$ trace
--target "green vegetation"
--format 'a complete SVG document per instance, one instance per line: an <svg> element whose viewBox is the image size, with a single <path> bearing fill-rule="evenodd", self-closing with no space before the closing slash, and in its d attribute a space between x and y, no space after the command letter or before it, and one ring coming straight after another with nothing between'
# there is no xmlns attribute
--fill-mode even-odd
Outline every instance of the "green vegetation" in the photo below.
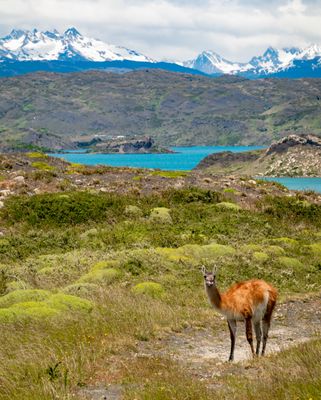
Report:
<svg viewBox="0 0 321 400"><path fill-rule="evenodd" d="M308 132L321 133L319 105L315 95L319 90L319 80L297 80L295 86L291 80L272 80L268 86L264 80L251 81L244 78L229 80L179 74L156 70L142 70L125 76L111 73L107 75L102 71L89 71L84 74L58 74L46 77L41 83L36 74L30 74L27 81L18 77L13 85L11 79L2 79L2 90L4 97L0 101L0 109L6 109L8 98L16 105L14 119L6 112L1 119L1 141L15 148L30 148L30 134L26 128L32 126L35 131L42 133L37 138L38 147L64 148L79 137L80 131L92 136L97 134L97 125L100 131L109 131L111 126L118 135L129 135L152 136L159 145L206 145L263 144L268 144L286 132ZM33 109L42 114L41 118L35 119ZM73 118L65 118L66 108ZM179 117L172 111L179 110ZM128 87L132 89L128 98ZM63 95L68 91L68 99Z"/></svg>
<svg viewBox="0 0 321 400"><path fill-rule="evenodd" d="M232 192L219 193L194 187L144 195L137 193L122 194L87 191L74 191L28 196L9 196L0 212L0 221L5 234L0 239L0 323L1 329L0 358L8 361L0 366L0 398L6 400L25 399L82 398L79 391L85 386L114 383L123 385L125 399L208 399L214 397L225 399L261 398L284 399L296 396L315 399L320 387L320 376L315 373L320 355L320 341L315 341L261 360L249 361L251 367L264 371L257 381L246 377L241 382L235 377L216 377L219 384L210 390L180 365L165 357L140 357L141 345L188 328L220 328L223 322L211 310L204 295L200 270L202 264L219 266L218 281L222 290L237 281L255 277L265 279L277 287L282 297L318 291L321 285L320 248L321 206L303 203L300 197L263 197L249 209L227 201ZM269 383L277 377L276 385Z"/></svg>
<svg viewBox="0 0 321 400"><path fill-rule="evenodd" d="M55 168L47 163L40 161L39 161L32 162L31 166L42 171L53 171Z"/></svg>

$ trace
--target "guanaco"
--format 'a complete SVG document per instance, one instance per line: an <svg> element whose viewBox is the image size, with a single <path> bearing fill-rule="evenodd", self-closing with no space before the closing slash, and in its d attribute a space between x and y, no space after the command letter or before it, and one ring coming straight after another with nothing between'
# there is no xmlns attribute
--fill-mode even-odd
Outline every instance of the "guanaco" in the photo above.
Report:
<svg viewBox="0 0 321 400"><path fill-rule="evenodd" d="M251 348L252 356L259 355L262 336L263 329L263 343L261 355L265 355L266 346L272 315L277 299L277 290L271 285L263 280L254 279L237 283L233 285L225 292L221 294L216 285L216 275L218 268L214 266L213 271L209 273L203 264L201 270L204 277L205 289L211 305L220 313L227 318L231 341L231 348L229 361L234 361L234 353L237 321L245 321L246 338ZM254 326L257 342L256 351L254 353L252 327L252 321Z"/></svg>

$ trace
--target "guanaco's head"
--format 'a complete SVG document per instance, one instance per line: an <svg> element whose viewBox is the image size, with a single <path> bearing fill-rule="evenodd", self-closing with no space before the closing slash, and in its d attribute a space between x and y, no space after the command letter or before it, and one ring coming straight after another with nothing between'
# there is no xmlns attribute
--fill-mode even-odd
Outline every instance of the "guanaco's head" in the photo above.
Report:
<svg viewBox="0 0 321 400"><path fill-rule="evenodd" d="M215 282L217 269L215 266L211 272L207 271L205 266L203 264L201 267L201 271L203 275L205 282L206 287L211 288L209 287L215 286Z"/></svg>

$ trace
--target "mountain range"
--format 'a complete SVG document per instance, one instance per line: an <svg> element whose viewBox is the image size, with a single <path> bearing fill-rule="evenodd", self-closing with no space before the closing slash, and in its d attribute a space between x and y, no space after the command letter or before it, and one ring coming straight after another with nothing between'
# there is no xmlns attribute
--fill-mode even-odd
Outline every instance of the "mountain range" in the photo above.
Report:
<svg viewBox="0 0 321 400"><path fill-rule="evenodd" d="M144 68L157 68L171 71L216 76L224 74L230 74L237 75L252 79L268 77L283 77L290 78L313 77L321 77L321 45L312 45L305 48L299 48L295 47L279 49L270 47L265 51L263 55L255 56L247 63L231 62L213 51L204 51L192 60L172 62L157 61L134 50L128 48L106 43L100 40L84 36L75 28L70 28L61 34L56 30L43 32L36 29L30 30L13 29L10 34L0 39L0 76L11 76L41 70L59 72L71 72L92 69L109 69L120 72Z"/></svg>
<svg viewBox="0 0 321 400"><path fill-rule="evenodd" d="M143 69L122 74L99 71L91 71L68 74L37 73L4 79L0 79L0 149L14 149L39 147L47 149L74 149L75 143L88 141L99 138L106 140L121 136L127 138L146 136L154 138L156 144L161 146L176 145L264 145L291 133L313 133L321 136L321 79L302 79L294 81L289 79L267 79L251 80L236 76L226 75L214 79L204 76L176 73L160 70Z"/></svg>

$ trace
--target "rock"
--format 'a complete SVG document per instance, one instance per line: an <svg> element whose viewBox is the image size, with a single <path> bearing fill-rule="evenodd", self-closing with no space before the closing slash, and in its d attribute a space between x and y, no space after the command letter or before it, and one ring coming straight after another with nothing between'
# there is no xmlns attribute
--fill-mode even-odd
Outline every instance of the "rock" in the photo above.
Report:
<svg viewBox="0 0 321 400"><path fill-rule="evenodd" d="M15 176L17 177L13 178L14 181L20 184L24 184L25 183L25 179L23 175L22 177L21 175L19 176Z"/></svg>
<svg viewBox="0 0 321 400"><path fill-rule="evenodd" d="M0 201L0 209L4 207L4 202Z"/></svg>

